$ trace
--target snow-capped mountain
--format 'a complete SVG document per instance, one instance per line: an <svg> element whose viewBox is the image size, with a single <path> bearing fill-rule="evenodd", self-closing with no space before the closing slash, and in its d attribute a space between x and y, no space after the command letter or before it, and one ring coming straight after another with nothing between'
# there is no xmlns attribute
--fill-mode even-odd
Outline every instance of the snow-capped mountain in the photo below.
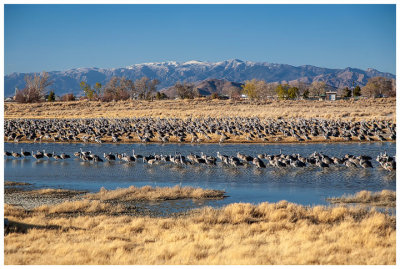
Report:
<svg viewBox="0 0 400 269"><path fill-rule="evenodd" d="M51 79L55 82L49 89L54 89L56 94L61 95L67 93L82 94L78 83L85 81L92 85L98 82L104 85L114 76L125 77L132 80L138 79L144 76L161 81L158 90L174 85L177 81L198 82L208 79L224 79L229 81L241 83L246 80L257 79L262 79L268 82L288 82L296 80L311 83L316 80L325 82L333 87L340 88L347 86L352 86L353 82L357 85L364 86L370 77L381 76L391 78L396 78L393 74L380 72L374 69L363 70L354 68L336 69L325 68L308 65L298 66L261 62L242 61L237 59L233 59L219 62L205 62L192 60L187 62L177 62L173 61L154 63L147 63L137 64L121 68L104 69L100 68L80 68L63 71L55 71L49 72ZM5 76L5 97L11 96L15 93L15 88L22 89L25 85L24 78L27 73L13 73Z"/></svg>

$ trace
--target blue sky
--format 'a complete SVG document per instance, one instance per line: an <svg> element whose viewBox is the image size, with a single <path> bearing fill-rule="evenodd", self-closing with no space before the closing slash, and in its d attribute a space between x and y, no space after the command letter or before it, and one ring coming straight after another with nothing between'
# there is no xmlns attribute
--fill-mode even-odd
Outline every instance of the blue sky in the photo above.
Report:
<svg viewBox="0 0 400 269"><path fill-rule="evenodd" d="M5 74L16 72L33 72L63 70L81 67L96 67L103 68L122 67L138 63L148 62L201 60L213 62L236 58L243 60L290 64L295 66L308 64L324 67L337 68L354 67L363 69L372 68L387 72L395 73L396 10L395 5L5 5Z"/></svg>

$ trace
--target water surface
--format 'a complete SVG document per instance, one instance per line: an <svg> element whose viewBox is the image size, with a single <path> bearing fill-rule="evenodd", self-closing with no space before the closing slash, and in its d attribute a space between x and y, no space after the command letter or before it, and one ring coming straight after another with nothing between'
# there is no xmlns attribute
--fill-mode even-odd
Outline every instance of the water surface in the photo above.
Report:
<svg viewBox="0 0 400 269"><path fill-rule="evenodd" d="M36 188L60 188L91 191L96 193L102 187L112 189L128 187L132 185L139 186L149 185L154 186L169 186L180 185L225 190L228 196L225 200L213 201L190 201L190 207L196 207L204 205L219 206L235 202L259 203L264 201L273 202L284 200L305 205L326 204L325 198L347 194L353 194L361 190L380 191L384 189L396 190L395 173L381 169L375 159L378 154L385 151L391 156L395 156L395 143L375 143L295 144L275 144L271 145L253 144L203 144L199 145L183 144L63 144L41 143L43 144L5 143L5 150L19 152L22 148L26 151L46 150L46 152L66 153L71 155L71 159L58 161L51 159L36 160L32 158L20 159L4 158L5 176L5 181L13 181L33 183ZM172 154L176 152L186 155L190 153L199 154L203 152L208 155L216 156L218 151L226 155L234 155L238 152L254 156L260 153L277 154L281 151L286 154L298 153L305 157L316 151L332 156L342 156L346 154L361 155L370 155L373 159L374 169L338 167L332 167L324 169L312 166L305 168L287 168L279 169L271 167L260 169L252 166L236 168L225 166L220 163L214 167L203 165L183 166L172 164L161 164L151 165L140 162L130 164L119 162L90 163L74 158L73 153L81 149L103 156L103 152L124 153L131 154L134 147L136 154ZM178 201L169 203L181 205Z"/></svg>

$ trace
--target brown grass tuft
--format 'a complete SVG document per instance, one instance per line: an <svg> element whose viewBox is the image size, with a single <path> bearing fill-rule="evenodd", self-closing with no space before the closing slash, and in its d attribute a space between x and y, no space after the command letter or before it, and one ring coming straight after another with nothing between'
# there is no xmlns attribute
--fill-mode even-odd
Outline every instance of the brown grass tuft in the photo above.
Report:
<svg viewBox="0 0 400 269"><path fill-rule="evenodd" d="M80 200L78 201L69 201L54 205L43 205L38 207L33 210L36 212L42 212L47 214L66 213L106 213L104 212L111 213L121 213L127 210L120 204L117 205L108 203L104 203L99 201L85 200Z"/></svg>
<svg viewBox="0 0 400 269"><path fill-rule="evenodd" d="M373 192L364 190L352 195L345 195L341 197L327 198L330 203L356 203L367 204L376 206L380 206L395 207L396 205L396 192L389 190L383 190L380 192Z"/></svg>
<svg viewBox="0 0 400 269"><path fill-rule="evenodd" d="M153 187L149 186L139 187L131 186L127 188L112 190L107 190L103 187L98 193L90 194L85 195L88 199L92 199L106 201L112 200L129 201L159 200L166 200L189 199L220 199L224 198L225 191L216 190L211 190L199 188L187 187L182 187L177 185L173 187Z"/></svg>
<svg viewBox="0 0 400 269"><path fill-rule="evenodd" d="M6 181L4 182L4 186L26 186L31 185L33 184L22 182Z"/></svg>

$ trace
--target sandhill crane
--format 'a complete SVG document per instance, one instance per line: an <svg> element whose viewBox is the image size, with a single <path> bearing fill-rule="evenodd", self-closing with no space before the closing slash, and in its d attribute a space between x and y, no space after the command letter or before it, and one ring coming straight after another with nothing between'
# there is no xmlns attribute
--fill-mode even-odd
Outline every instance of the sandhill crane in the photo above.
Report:
<svg viewBox="0 0 400 269"><path fill-rule="evenodd" d="M21 156L26 157L31 156L31 153L29 152L24 152L22 148L21 149L21 154L20 152Z"/></svg>
<svg viewBox="0 0 400 269"><path fill-rule="evenodd" d="M223 132L220 138L219 143L221 143L225 142L225 141L230 139L231 138L224 133Z"/></svg>
<svg viewBox="0 0 400 269"><path fill-rule="evenodd" d="M103 162L103 160L97 155L95 155L92 157L94 162Z"/></svg>
<svg viewBox="0 0 400 269"><path fill-rule="evenodd" d="M103 157L108 161L115 161L116 159L115 154L114 156L111 152L108 154L104 153Z"/></svg>
<svg viewBox="0 0 400 269"><path fill-rule="evenodd" d="M131 162L135 162L137 160L132 156L130 156L125 153L124 153L121 159L122 160L129 163Z"/></svg>
<svg viewBox="0 0 400 269"><path fill-rule="evenodd" d="M262 160L260 158L256 157L257 158L253 158L253 164L259 168L266 168L266 166Z"/></svg>
<svg viewBox="0 0 400 269"><path fill-rule="evenodd" d="M61 156L53 153L53 159L58 160L62 159Z"/></svg>
<svg viewBox="0 0 400 269"><path fill-rule="evenodd" d="M372 164L369 160L365 160L361 159L360 162L360 166L364 168L373 168Z"/></svg>
<svg viewBox="0 0 400 269"><path fill-rule="evenodd" d="M221 161L222 162L226 164L229 164L229 159L227 155L221 155L220 152L217 152L217 156Z"/></svg>
<svg viewBox="0 0 400 269"><path fill-rule="evenodd" d="M328 164L324 162L322 162L318 159L317 158L316 165L321 168L325 168L329 167L329 164Z"/></svg>
<svg viewBox="0 0 400 269"><path fill-rule="evenodd" d="M54 152L52 153L46 153L46 152L44 149L43 152L44 157L51 158L53 156Z"/></svg>
<svg viewBox="0 0 400 269"><path fill-rule="evenodd" d="M32 151L31 155L36 159L40 159L44 157L43 153L39 152L36 153L36 154Z"/></svg>
<svg viewBox="0 0 400 269"><path fill-rule="evenodd" d="M250 156L243 154L242 154L238 152L237 154L237 158L238 158L243 161L248 162L254 161L253 160L254 158Z"/></svg>
<svg viewBox="0 0 400 269"><path fill-rule="evenodd" d="M350 168L356 168L357 166L355 163L349 160L346 160L344 163L344 165Z"/></svg>
<svg viewBox="0 0 400 269"><path fill-rule="evenodd" d="M290 160L290 165L294 167L306 167L306 163L303 162L299 160L294 160L296 161Z"/></svg>
<svg viewBox="0 0 400 269"><path fill-rule="evenodd" d="M151 159L146 162L151 165L157 162L159 162L155 159Z"/></svg>
<svg viewBox="0 0 400 269"><path fill-rule="evenodd" d="M22 155L16 152L14 152L12 151L11 155L15 158L20 158L21 156Z"/></svg>
<svg viewBox="0 0 400 269"><path fill-rule="evenodd" d="M61 159L66 159L70 158L70 155L63 153L60 155Z"/></svg>
<svg viewBox="0 0 400 269"><path fill-rule="evenodd" d="M136 159L143 158L143 155L137 154L135 154L135 150L133 148L132 151L132 156Z"/></svg>

